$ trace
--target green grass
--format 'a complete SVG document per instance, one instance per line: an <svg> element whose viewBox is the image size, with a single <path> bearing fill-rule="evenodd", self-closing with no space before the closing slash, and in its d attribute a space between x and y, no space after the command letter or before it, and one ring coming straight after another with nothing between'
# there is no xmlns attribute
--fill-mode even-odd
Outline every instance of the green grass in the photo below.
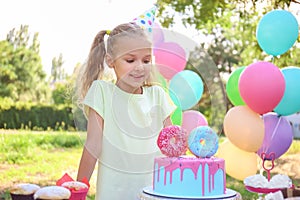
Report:
<svg viewBox="0 0 300 200"><path fill-rule="evenodd" d="M42 159L43 155L42 153L46 151L54 151L58 149L72 149L82 147L82 141L78 135L74 133L72 134L64 132L35 132L21 131L21 133L17 133L1 134L0 139L1 143L0 150L3 154L0 158L0 163L15 164L24 164L38 161Z"/></svg>
<svg viewBox="0 0 300 200"><path fill-rule="evenodd" d="M83 145L84 133L56 132L49 131L45 132L21 131L10 131L0 130L0 199L11 199L8 193L8 189L14 184L24 182L34 183L42 186L51 185L55 185L56 181L65 173L70 174L75 179ZM91 187L91 196L93 196L95 190Z"/></svg>
<svg viewBox="0 0 300 200"><path fill-rule="evenodd" d="M8 189L14 184L22 182L28 182L38 184L42 186L53 185L64 173L68 173L75 179L77 171L83 145L85 133L71 132L55 132L47 131L43 132L31 131L14 131L0 130L0 199L10 200ZM244 187L243 182L227 176L227 188L230 188L239 192L245 200L257 199L259 195L247 191ZM300 153L300 140L295 140L286 155ZM91 182L91 188L88 195L88 199L93 199L95 192L96 173L94 173Z"/></svg>

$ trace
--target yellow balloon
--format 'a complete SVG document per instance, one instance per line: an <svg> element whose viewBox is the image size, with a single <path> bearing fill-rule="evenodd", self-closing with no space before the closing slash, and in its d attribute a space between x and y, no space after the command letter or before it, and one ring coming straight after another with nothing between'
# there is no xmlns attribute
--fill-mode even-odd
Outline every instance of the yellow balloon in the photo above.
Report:
<svg viewBox="0 0 300 200"><path fill-rule="evenodd" d="M264 124L263 120L260 115L251 110L248 106L235 106L229 110L226 114L224 118L224 132L228 139L236 146L241 149L245 151L252 152L256 152L262 145L264 137Z"/></svg>
<svg viewBox="0 0 300 200"><path fill-rule="evenodd" d="M258 162L257 164L258 158L258 157L256 153L252 152L247 152L242 150L233 145L228 139L221 143L217 153L215 157L223 158L225 161L225 169L227 174L232 177L239 180L243 180L247 177L256 174L258 169L257 170Z"/></svg>

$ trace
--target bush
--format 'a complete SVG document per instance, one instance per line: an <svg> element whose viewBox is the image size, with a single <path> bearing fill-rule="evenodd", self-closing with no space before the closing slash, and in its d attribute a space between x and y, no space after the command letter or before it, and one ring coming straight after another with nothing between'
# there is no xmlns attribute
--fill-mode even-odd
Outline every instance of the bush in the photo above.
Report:
<svg viewBox="0 0 300 200"><path fill-rule="evenodd" d="M53 91L52 92L52 98L55 104L70 104L72 103L72 99L70 93L72 93L68 87L69 86L65 83L55 83L55 87Z"/></svg>
<svg viewBox="0 0 300 200"><path fill-rule="evenodd" d="M60 105L48 105L29 103L22 102L14 103L4 102L0 104L0 128L9 129L20 129L43 130L75 130L75 126L73 118L72 108L71 105L66 104Z"/></svg>

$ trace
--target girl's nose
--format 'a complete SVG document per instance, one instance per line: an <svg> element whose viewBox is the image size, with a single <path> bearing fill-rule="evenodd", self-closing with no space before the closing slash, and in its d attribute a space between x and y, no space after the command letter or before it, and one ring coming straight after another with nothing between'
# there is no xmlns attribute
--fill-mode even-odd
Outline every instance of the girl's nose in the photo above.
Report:
<svg viewBox="0 0 300 200"><path fill-rule="evenodd" d="M144 69L144 65L145 65L142 61L138 61L136 67L135 65L135 70L143 70Z"/></svg>

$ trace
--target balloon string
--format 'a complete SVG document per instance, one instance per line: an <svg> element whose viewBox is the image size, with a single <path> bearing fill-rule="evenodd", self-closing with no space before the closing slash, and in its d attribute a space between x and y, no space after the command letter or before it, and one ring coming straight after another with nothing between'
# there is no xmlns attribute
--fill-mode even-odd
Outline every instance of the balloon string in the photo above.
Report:
<svg viewBox="0 0 300 200"><path fill-rule="evenodd" d="M282 117L280 116L279 115L279 119L272 133L269 143L265 149L264 153L265 151L266 153L269 149L271 144L271 142L273 139L277 131L279 125Z"/></svg>

